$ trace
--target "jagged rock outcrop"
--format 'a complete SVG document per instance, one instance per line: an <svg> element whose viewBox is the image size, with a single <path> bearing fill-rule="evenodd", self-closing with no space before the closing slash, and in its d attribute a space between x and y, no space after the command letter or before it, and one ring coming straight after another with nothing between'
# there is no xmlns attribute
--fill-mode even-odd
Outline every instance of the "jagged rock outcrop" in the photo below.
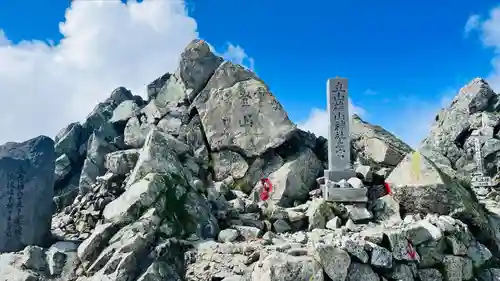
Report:
<svg viewBox="0 0 500 281"><path fill-rule="evenodd" d="M429 135L422 142L420 151L440 168L444 172L453 177L469 180L472 173L476 171L476 165L474 157L474 145L471 136L478 133L485 164L485 173L493 177L497 175L498 168L496 159L500 148L495 145L499 140L497 134L500 128L500 100L498 96L490 87L486 81L480 78L476 78L462 88L452 101L450 106L441 110L437 115Z"/></svg>
<svg viewBox="0 0 500 281"><path fill-rule="evenodd" d="M499 218L488 213L467 188L445 174L428 159L423 157L420 165L421 178L413 179L412 149L382 128L369 124L354 115L351 128L353 163L358 176L339 183L344 187L368 187L368 206L328 202L322 199L317 181L327 164L327 140L296 128L263 81L250 71L214 55L206 42L196 39L185 48L176 73L163 75L148 85L148 101L144 101L120 87L89 116L83 125L74 122L60 132L55 141L55 201L58 207L52 218L52 247L27 246L23 251L0 254L0 280L125 281L227 281L462 280L471 280L476 276L482 281L495 280L500 272L496 249L488 243L500 236L491 226L500 222ZM261 177L267 177L273 185L269 200L261 201ZM388 195L383 183L390 171L394 192Z"/></svg>

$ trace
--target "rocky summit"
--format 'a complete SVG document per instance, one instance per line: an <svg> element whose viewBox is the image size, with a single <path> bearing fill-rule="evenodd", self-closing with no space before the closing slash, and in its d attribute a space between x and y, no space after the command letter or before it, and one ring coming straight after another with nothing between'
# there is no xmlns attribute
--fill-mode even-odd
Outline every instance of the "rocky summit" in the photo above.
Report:
<svg viewBox="0 0 500 281"><path fill-rule="evenodd" d="M120 86L105 100L97 105L83 123L70 123L52 139L42 136L20 143L7 143L0 147L0 280L18 281L340 281L419 280L423 281L500 280L500 213L498 188L500 147L500 99L484 80L476 79L462 89L448 107L439 113L429 135L417 152L387 131L353 116L350 123L351 161L357 176L334 183L340 188L367 189L367 202L347 203L324 201L320 187L328 161L328 140L297 128L266 84L252 71L216 56L204 41L194 40L184 49L176 72L162 75L147 86L147 101ZM473 136L479 136L485 174L493 178L491 187L472 187L471 182L476 165ZM263 177L272 185L268 198L261 197Z"/></svg>

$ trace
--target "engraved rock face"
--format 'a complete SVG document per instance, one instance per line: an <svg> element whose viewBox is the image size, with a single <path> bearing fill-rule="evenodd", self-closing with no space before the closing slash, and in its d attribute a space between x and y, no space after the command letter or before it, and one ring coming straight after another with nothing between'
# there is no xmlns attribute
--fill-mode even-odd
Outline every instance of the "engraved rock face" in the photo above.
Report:
<svg viewBox="0 0 500 281"><path fill-rule="evenodd" d="M198 111L211 149L217 151L228 148L240 151L247 157L259 156L268 149L278 146L285 142L296 127L289 119L287 114L281 105L269 91L266 85L251 72L238 65L226 61L217 69L205 87L196 98L193 103Z"/></svg>
<svg viewBox="0 0 500 281"><path fill-rule="evenodd" d="M0 252L15 251L21 250L27 245L42 245L48 237L51 222L54 179L55 160L54 141L46 136L40 136L22 143L11 142L0 146Z"/></svg>

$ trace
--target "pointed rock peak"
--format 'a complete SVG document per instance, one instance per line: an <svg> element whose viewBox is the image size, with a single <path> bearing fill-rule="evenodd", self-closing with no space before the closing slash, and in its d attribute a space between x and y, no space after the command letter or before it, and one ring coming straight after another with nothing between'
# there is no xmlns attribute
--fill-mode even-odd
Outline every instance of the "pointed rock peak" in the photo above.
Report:
<svg viewBox="0 0 500 281"><path fill-rule="evenodd" d="M113 91L110 96L105 102L108 103L113 103L116 105L117 105L126 100L129 100L133 98L133 94L127 89L124 87L119 87L114 90Z"/></svg>
<svg viewBox="0 0 500 281"><path fill-rule="evenodd" d="M481 99L488 98L495 94L486 80L482 78L478 77L473 79L459 90L458 94L454 98L451 106L455 105L458 101L463 99L470 100L474 99L478 96L481 96Z"/></svg>
<svg viewBox="0 0 500 281"><path fill-rule="evenodd" d="M352 114L351 115L352 119L357 121L360 120L358 121L363 121L360 116L355 113L354 113Z"/></svg>
<svg viewBox="0 0 500 281"><path fill-rule="evenodd" d="M195 39L190 42L185 48L181 56L183 57L187 55L189 57L192 59L196 59L198 57L211 56L215 56L212 52L209 45L206 41L198 39Z"/></svg>
<svg viewBox="0 0 500 281"><path fill-rule="evenodd" d="M477 77L473 79L467 84L470 85L484 85L489 87L489 85L485 79L480 77Z"/></svg>

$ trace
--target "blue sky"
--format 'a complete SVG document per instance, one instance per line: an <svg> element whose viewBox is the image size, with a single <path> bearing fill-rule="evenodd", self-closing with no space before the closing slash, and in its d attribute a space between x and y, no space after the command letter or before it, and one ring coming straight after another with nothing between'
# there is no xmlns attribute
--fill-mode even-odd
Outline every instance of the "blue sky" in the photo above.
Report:
<svg viewBox="0 0 500 281"><path fill-rule="evenodd" d="M314 108L325 109L325 79L339 75L349 78L350 95L354 104L364 110L364 118L373 123L381 125L413 144L424 135L435 112L462 86L474 77L491 75L496 44L486 48L479 31L464 37L464 27L470 16L478 14L485 18L500 2L490 1L454 1L452 5L444 1L423 0L410 4L406 1L325 1L266 1L262 0L244 1L225 0L209 1L189 0L187 13L196 20L199 36L209 42L218 50L227 47L228 42L241 46L254 61L254 69L277 96L295 122L306 121ZM23 40L36 40L53 41L56 46L62 37L58 23L65 20L65 11L69 6L69 0L51 0L50 6L43 1L4 1L0 2L0 27L13 45Z"/></svg>

